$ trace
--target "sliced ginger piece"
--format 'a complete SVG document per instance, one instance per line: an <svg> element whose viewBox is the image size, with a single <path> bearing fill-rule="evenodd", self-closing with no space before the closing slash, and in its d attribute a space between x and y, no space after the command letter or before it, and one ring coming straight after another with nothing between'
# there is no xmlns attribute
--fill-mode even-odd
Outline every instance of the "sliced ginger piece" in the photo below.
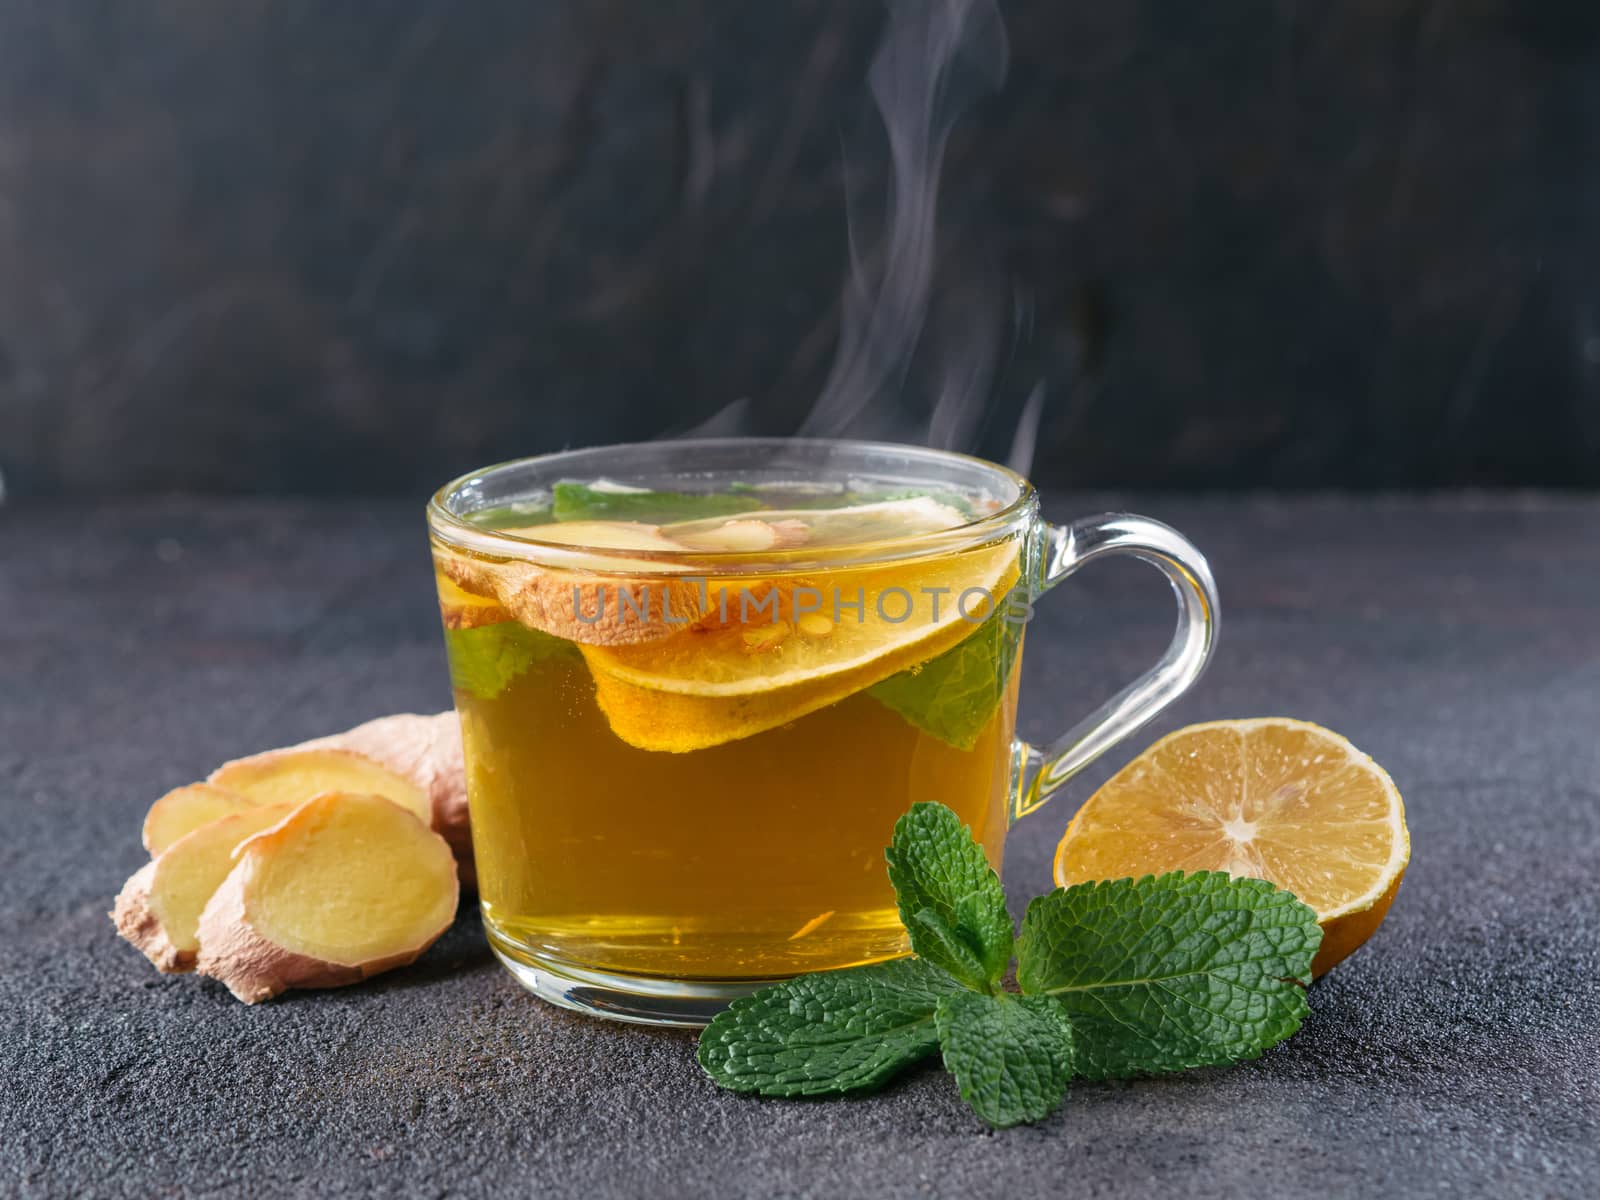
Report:
<svg viewBox="0 0 1600 1200"><path fill-rule="evenodd" d="M828 509L790 510L763 510L738 519L738 524L756 520L778 532L777 546L784 547L806 544L817 547L835 547L862 544L880 540L895 540L913 535L957 528L968 520L957 508L929 497L923 496ZM729 517L691 519L662 526L659 533L675 542L694 545L731 523Z"/></svg>
<svg viewBox="0 0 1600 1200"><path fill-rule="evenodd" d="M492 603L524 626L576 643L595 645L627 645L653 641L672 635L701 615L701 588L681 577L633 578L625 574L598 574L594 572L656 571L661 567L658 562L617 558L606 554L595 555L590 569L565 570L517 560L503 562L473 558L434 545L436 575L463 592ZM449 623L451 596L440 586L441 609ZM566 528L554 525L533 527L538 530ZM670 547L680 552L686 548L675 543Z"/></svg>
<svg viewBox="0 0 1600 1200"><path fill-rule="evenodd" d="M453 922L459 894L455 863L445 842L408 811L381 796L330 792L301 805L279 824L239 846L234 867L206 905L199 922L198 972L223 982L237 998L250 1005L292 988L345 986L413 961Z"/></svg>
<svg viewBox="0 0 1600 1200"><path fill-rule="evenodd" d="M255 802L236 792L206 783L195 783L169 791L155 802L147 813L142 830L143 844L152 857L159 855L181 838L199 828L221 818L255 807Z"/></svg>
<svg viewBox="0 0 1600 1200"><path fill-rule="evenodd" d="M453 709L430 715L403 713L376 718L337 735L312 740L279 752L330 749L359 754L415 784L428 798L431 814L428 824L448 842L460 863L462 887L475 887L463 747L459 717Z"/></svg>
<svg viewBox="0 0 1600 1200"><path fill-rule="evenodd" d="M726 520L723 524L685 533L679 540L694 549L717 552L745 553L789 549L805 544L810 538L810 529L803 521L788 519L774 522L749 517Z"/></svg>
<svg viewBox="0 0 1600 1200"><path fill-rule="evenodd" d="M405 809L427 825L432 823L432 801L415 782L351 749L325 747L292 748L268 752L226 764L210 775L209 783L238 793L257 803L301 803L325 792L357 792L381 795Z"/></svg>
<svg viewBox="0 0 1600 1200"><path fill-rule="evenodd" d="M552 570L524 563L504 565L495 577L496 596L516 620L529 627L575 643L602 646L646 644L672 636L701 615L701 587L683 578L634 578ZM626 564L606 563L613 570Z"/></svg>
<svg viewBox="0 0 1600 1200"><path fill-rule="evenodd" d="M469 591L441 572L436 571L436 584L440 604L442 623L447 630L474 629L511 620L510 614L493 598Z"/></svg>
<svg viewBox="0 0 1600 1200"><path fill-rule="evenodd" d="M111 915L119 933L143 953L163 973L191 971L198 951L197 930L202 909L233 868L232 852L242 842L288 815L294 809L290 804L251 805L246 802L244 809L222 816L179 837L129 879L116 900Z"/></svg>
<svg viewBox="0 0 1600 1200"><path fill-rule="evenodd" d="M234 760L215 771L210 780L246 778L256 780L283 770L282 759L314 750L358 755L406 781L421 793L426 803L422 810L414 809L415 796L403 797L404 787L379 782L380 776L369 774L350 781L346 763L338 762L339 778L331 778L319 770L302 781L313 789L300 792L282 781L261 784L262 789L284 787L283 794L266 794L230 785L258 801L285 800L299 803L327 790L355 790L385 795L417 811L451 846L461 863L463 887L475 886L463 752L459 719L453 710L431 715L404 713L376 718L344 732Z"/></svg>
<svg viewBox="0 0 1600 1200"><path fill-rule="evenodd" d="M598 549L614 549L650 552L683 552L685 544L666 535L659 526L640 522L596 519L547 523L533 526L500 528L496 532L535 541Z"/></svg>

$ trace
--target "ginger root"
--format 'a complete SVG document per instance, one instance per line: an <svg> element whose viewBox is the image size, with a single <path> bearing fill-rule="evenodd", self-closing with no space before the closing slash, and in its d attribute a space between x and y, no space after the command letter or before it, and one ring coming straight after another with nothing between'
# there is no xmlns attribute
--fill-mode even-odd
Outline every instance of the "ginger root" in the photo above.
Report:
<svg viewBox="0 0 1600 1200"><path fill-rule="evenodd" d="M202 910L233 867L233 850L242 842L288 815L294 806L287 804L247 805L241 810L215 819L176 839L129 879L115 901L112 916L119 933L141 951L164 974L192 970L199 947L196 934Z"/></svg>
<svg viewBox="0 0 1600 1200"><path fill-rule="evenodd" d="M208 781L173 790L155 803L144 820L143 841L154 857L128 880L110 913L118 931L163 972L186 972L207 958L206 936L223 939L210 961L236 994L262 998L290 986L336 986L413 960L453 917L462 879L474 880L460 724L453 711L434 715L402 714L376 719L339 734L235 760L216 770ZM245 860L245 848L270 832L278 842L317 846L321 864L307 885L342 871L357 885L382 877L390 888L411 888L412 895L384 898L377 910L399 915L398 942L381 941L365 954L359 934L384 932L326 888L296 893L314 907L329 895L332 929L345 943L292 944L266 953L251 928L230 929L228 917L214 916L206 935L204 914ZM300 851L262 851L250 858L272 881ZM312 822L346 831L299 839L277 833L295 819L291 834ZM426 937L404 921L424 913ZM393 813L405 817L395 835ZM384 836L365 841L367 827ZM362 816L380 804L379 817Z"/></svg>
<svg viewBox="0 0 1600 1200"><path fill-rule="evenodd" d="M158 856L174 843L196 829L215 820L255 807L255 802L237 793L205 783L195 783L169 791L154 803L146 815L142 832L143 844L152 857Z"/></svg>
<svg viewBox="0 0 1600 1200"><path fill-rule="evenodd" d="M291 988L344 986L415 960L452 923L458 899L457 867L446 843L410 811L381 796L331 792L301 804L281 822L239 845L234 866L199 916L197 972L223 982L238 999L250 1005Z"/></svg>
<svg viewBox="0 0 1600 1200"><path fill-rule="evenodd" d="M222 773L246 764L268 763L296 753L329 750L359 755L411 783L426 797L426 811L418 815L447 841L460 864L462 887L475 887L463 748L459 718L453 710L433 715L397 714L374 719L347 731L229 763L211 777L214 783ZM371 792L398 800L381 786L322 788ZM309 799L315 792L307 792L296 799Z"/></svg>
<svg viewBox="0 0 1600 1200"><path fill-rule="evenodd" d="M231 762L215 770L207 781L212 785L233 791L259 804L303 802L325 792L352 791L382 795L426 823L432 823L431 800L417 784L360 753L340 748L323 747L310 749L294 748L271 751Z"/></svg>

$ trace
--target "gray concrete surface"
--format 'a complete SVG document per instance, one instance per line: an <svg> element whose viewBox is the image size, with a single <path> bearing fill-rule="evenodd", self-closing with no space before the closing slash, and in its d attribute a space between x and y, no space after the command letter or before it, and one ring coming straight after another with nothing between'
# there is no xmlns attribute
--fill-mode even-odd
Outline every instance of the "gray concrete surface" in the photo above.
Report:
<svg viewBox="0 0 1600 1200"><path fill-rule="evenodd" d="M1060 1113L1039 1127L991 1134L964 1108L941 1071L917 1071L875 1097L845 1102L765 1102L720 1093L697 1071L688 1035L618 1027L541 1007L495 967L469 913L416 967L362 986L245 1008L208 981L161 977L114 935L104 912L123 879L142 861L137 824L149 800L233 755L326 732L382 712L448 704L418 504L149 501L0 509L0 1144L0 1194L23 1196L958 1196L1318 1195L1593 1196L1600 1187L1600 503L1532 497L1364 501L1057 496L1046 507L1061 516L1122 504L1174 522L1210 552L1224 591L1226 626L1216 669L1152 734L1195 719L1283 713L1337 727L1390 768L1408 802L1415 861L1381 936L1312 990L1313 1013L1300 1035L1251 1065L1153 1081L1077 1087ZM1165 639L1169 603L1142 567L1113 564L1090 571L1042 602L1025 662L1025 733L1042 739L1151 656ZM1115 764L1108 761L1010 836L1006 878L1015 902L1047 887L1050 852L1072 808Z"/></svg>

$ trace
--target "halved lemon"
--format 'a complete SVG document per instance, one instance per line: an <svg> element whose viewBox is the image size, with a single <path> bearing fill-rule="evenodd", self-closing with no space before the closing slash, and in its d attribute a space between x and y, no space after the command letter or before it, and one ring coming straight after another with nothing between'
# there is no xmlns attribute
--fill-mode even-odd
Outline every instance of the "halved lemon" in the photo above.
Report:
<svg viewBox="0 0 1600 1200"><path fill-rule="evenodd" d="M1019 578L1017 542L1006 540L973 550L862 570L829 571L812 577L724 580L708 591L709 613L677 635L636 645L580 646L596 683L598 703L615 733L624 741L641 749L682 752L715 746L783 725L946 651L972 633Z"/></svg>
<svg viewBox="0 0 1600 1200"><path fill-rule="evenodd" d="M1189 726L1154 743L1095 793L1075 815L1058 847L1053 874L1059 885L1172 871L1211 870L1264 879L1293 893L1317 913L1324 939L1312 966L1318 976L1362 945L1382 922L1396 894L1409 859L1409 840L1401 797L1387 773L1343 737L1315 724L1284 718L1219 721Z"/></svg>

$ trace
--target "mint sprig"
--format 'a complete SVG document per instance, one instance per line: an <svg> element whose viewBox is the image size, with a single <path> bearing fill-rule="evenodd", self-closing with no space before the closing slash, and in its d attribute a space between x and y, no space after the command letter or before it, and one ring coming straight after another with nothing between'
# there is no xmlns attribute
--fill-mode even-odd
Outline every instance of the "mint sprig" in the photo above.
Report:
<svg viewBox="0 0 1600 1200"><path fill-rule="evenodd" d="M1102 1079L1222 1065L1257 1056L1295 1031L1308 1011L1304 991L1321 934L1313 911L1267 882L1202 871L1093 883L1056 890L1031 902L1016 943L999 881L973 837L949 808L924 802L901 817L885 857L916 958L800 977L769 987L736 1002L709 1024L700 1038L699 1062L724 1087L773 1097L869 1091L938 1048L964 1099L993 1127L1038 1121L1058 1108L1072 1078ZM1015 948L1019 994L1000 987Z"/></svg>

